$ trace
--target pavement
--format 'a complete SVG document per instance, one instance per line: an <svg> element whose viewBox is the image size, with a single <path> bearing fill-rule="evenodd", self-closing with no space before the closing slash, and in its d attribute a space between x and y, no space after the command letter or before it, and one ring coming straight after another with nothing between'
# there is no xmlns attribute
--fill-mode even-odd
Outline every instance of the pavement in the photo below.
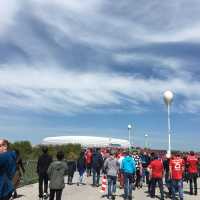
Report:
<svg viewBox="0 0 200 200"><path fill-rule="evenodd" d="M91 185L92 181L91 177L84 177L84 185L81 185L77 186L78 175L76 173L73 182L74 184L70 186L66 184L65 188L64 188L62 196L62 200L107 200L106 195L105 197L106 194L101 192L101 187L92 187ZM18 189L18 193L19 197L18 196L17 200L35 200L39 199L38 196L38 184L32 184ZM148 197L147 188L148 187L144 186L140 189L136 189L133 193L133 199L138 200L150 200L153 198ZM194 196L189 195L189 184L184 183L184 200L198 200L200 199L200 188L198 188L198 193L199 195L196 196L192 195ZM119 187L117 187L116 198L116 200L123 200L123 189L119 189ZM156 198L154 199L160 199L159 189L157 187L156 192ZM198 184L199 186L200 182L198 179ZM165 187L165 191L167 191L166 189ZM168 199L170 198L166 198L164 199Z"/></svg>

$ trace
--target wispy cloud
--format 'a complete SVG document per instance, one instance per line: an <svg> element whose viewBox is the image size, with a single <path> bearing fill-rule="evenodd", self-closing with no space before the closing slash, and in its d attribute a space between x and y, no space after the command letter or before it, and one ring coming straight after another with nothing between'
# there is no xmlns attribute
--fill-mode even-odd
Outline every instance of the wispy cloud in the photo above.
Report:
<svg viewBox="0 0 200 200"><path fill-rule="evenodd" d="M17 15L18 9L19 11L20 3L16 0L8 0L6 1L1 1L0 4L0 36L4 33L6 32L9 27L14 25L15 21L15 18L14 20L16 13Z"/></svg>
<svg viewBox="0 0 200 200"><path fill-rule="evenodd" d="M12 69L6 68L0 70L0 105L3 107L17 107L23 109L29 109L37 111L54 111L68 114L72 113L81 112L92 109L99 106L113 106L117 108L122 105L128 99L130 104L143 107L143 104L153 103L162 103L161 99L163 91L171 87L177 96L183 96L186 104L188 100L197 99L194 101L199 101L200 97L199 93L196 91L200 91L200 85L196 82L190 82L184 80L173 78L167 80L145 79L139 77L127 76L117 74L103 73L76 73L57 68L26 68L20 68ZM198 111L198 103L195 110ZM190 109L187 110L189 113Z"/></svg>
<svg viewBox="0 0 200 200"><path fill-rule="evenodd" d="M26 109L39 112L44 111L58 112L70 114L107 108L118 111L126 110L128 104L138 111L146 110L149 103L162 103L162 94L164 90L171 89L175 92L180 103L177 109L188 108L184 112L199 112L200 92L198 75L191 68L198 69L197 65L200 61L194 56L199 52L198 48L190 52L195 42L200 43L199 33L200 27L199 19L200 15L197 9L200 5L199 1L193 0L188 4L186 0L175 2L161 2L157 0L149 2L143 1L129 1L117 3L96 0L76 1L47 1L32 0L22 1L19 5L14 1L1 2L0 13L0 62L0 107ZM146 71L147 66L152 69L149 75ZM189 59L188 55L193 55ZM128 68L126 72L122 70Z"/></svg>

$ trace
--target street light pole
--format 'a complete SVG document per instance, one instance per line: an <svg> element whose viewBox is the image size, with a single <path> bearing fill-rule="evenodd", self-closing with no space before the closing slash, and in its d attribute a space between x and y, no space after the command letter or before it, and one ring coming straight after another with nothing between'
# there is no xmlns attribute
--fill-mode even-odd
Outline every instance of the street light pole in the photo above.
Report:
<svg viewBox="0 0 200 200"><path fill-rule="evenodd" d="M148 146L148 134L145 134L145 147L147 150Z"/></svg>
<svg viewBox="0 0 200 200"><path fill-rule="evenodd" d="M169 145L168 150L169 155L171 155L171 129L170 116L170 106L169 103L167 107L168 109L168 141Z"/></svg>
<svg viewBox="0 0 200 200"><path fill-rule="evenodd" d="M131 133L132 137L132 145L133 147L135 142L134 139L134 127L132 122L132 133L131 131L132 135Z"/></svg>
<svg viewBox="0 0 200 200"><path fill-rule="evenodd" d="M167 106L168 116L168 155L172 156L171 155L171 124L170 113L170 109L171 103L173 99L173 93L170 91L168 90L164 92L164 100Z"/></svg>
<svg viewBox="0 0 200 200"><path fill-rule="evenodd" d="M128 131L129 145L129 149L131 146L131 131L132 127L130 123L128 126Z"/></svg>

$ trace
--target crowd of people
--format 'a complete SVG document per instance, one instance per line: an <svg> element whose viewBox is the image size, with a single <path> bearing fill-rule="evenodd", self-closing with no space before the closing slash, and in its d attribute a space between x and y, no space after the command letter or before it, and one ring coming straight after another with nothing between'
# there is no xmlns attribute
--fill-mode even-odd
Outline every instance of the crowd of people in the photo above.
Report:
<svg viewBox="0 0 200 200"><path fill-rule="evenodd" d="M175 200L177 192L180 200L184 200L184 190L183 183L184 181L189 184L189 191L190 195L198 195L197 184L197 179L199 176L199 157L192 151L186 155L181 155L179 152L171 155L158 154L154 152L140 151L142 152L121 149L103 148L105 149L90 148L82 150L78 159L73 158L73 154L69 155L66 161L63 151L58 151L55 160L48 154L48 147L44 146L42 149L42 155L38 158L37 165L37 171L39 183L39 198L53 200L61 200L63 190L65 186L65 178L67 175L67 184L72 186L75 172L77 171L79 175L78 181L76 182L77 186L85 184L83 180L84 174L88 177L92 177L91 182L92 187L97 187L101 186L100 177L102 175L107 177L107 186L106 197L109 199L115 199L117 187L117 183L119 182L119 187L124 190L123 198L126 200L132 199L135 190L139 189L146 185L147 195L152 198L155 198L155 190L158 184L160 195L160 199L163 200L167 197ZM18 150L9 151L9 144L7 140L0 140L0 200L7 200L17 197L17 191L16 190L19 185L20 179L25 170L23 163Z"/></svg>
<svg viewBox="0 0 200 200"><path fill-rule="evenodd" d="M132 194L134 190L142 188L144 185L147 186L148 197L155 198L155 191L157 184L160 191L160 199L164 199L166 197L176 200L176 193L178 193L179 199L183 200L184 196L184 191L183 182L186 181L190 186L190 195L197 195L197 178L199 175L199 159L192 150L188 155L181 155L178 153L171 155L159 155L154 152L149 153L145 151L140 152L134 151L114 149L86 149L81 152L78 161L71 158L66 161L67 166L66 173L61 173L62 181L61 187L56 187L52 188L52 182L56 181L55 176L52 180L49 171L49 167L42 165L47 171L45 177L49 177L50 181L50 200L52 200L51 194L51 190L60 189L60 193L62 193L64 177L67 173L68 177L68 185L72 184L75 171L77 170L79 174L79 179L76 184L79 185L83 184L83 174L85 173L87 177L92 176L92 187L98 187L101 185L100 180L100 175L106 175L107 179L107 193L106 197L109 199L115 199L117 186L117 182L119 181L119 187L124 189L124 194L123 196L125 200L132 199ZM46 197L47 193L47 181L43 195L40 189L40 197ZM59 195L55 200L60 200L61 196ZM37 164L40 165L40 157ZM48 159L46 152L44 153ZM38 185L42 185L41 181ZM164 187L165 184L166 190Z"/></svg>

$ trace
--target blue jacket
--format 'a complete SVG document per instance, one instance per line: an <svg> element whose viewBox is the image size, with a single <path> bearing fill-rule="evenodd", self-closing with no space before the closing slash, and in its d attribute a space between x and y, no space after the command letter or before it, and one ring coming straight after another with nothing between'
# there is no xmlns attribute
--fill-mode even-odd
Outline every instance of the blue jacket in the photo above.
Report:
<svg viewBox="0 0 200 200"><path fill-rule="evenodd" d="M16 168L16 156L15 152L9 151L11 152L1 153L0 154L0 199L8 195L13 192L14 188L13 187L12 179L15 174Z"/></svg>
<svg viewBox="0 0 200 200"><path fill-rule="evenodd" d="M122 161L122 171L125 173L131 173L132 174L136 172L136 164L134 160L131 156L126 156Z"/></svg>

